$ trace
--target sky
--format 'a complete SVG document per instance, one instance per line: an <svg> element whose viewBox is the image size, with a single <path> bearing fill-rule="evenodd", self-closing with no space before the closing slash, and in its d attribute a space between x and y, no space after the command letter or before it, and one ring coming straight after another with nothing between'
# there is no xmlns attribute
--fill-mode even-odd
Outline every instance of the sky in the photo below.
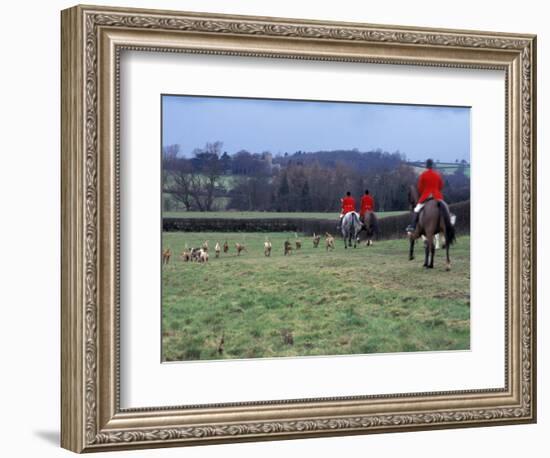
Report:
<svg viewBox="0 0 550 458"><path fill-rule="evenodd" d="M338 102L305 101L162 95L162 145L180 144L180 154L189 157L194 149L203 147L208 142L223 141L222 150L232 154L243 149L253 153L269 151L273 154L298 151L345 150L356 148L360 151L371 151L379 148L392 153L398 151L405 154L409 161L424 160L429 157L444 162L455 162L456 159L470 161L470 107L458 107L405 105Z"/></svg>

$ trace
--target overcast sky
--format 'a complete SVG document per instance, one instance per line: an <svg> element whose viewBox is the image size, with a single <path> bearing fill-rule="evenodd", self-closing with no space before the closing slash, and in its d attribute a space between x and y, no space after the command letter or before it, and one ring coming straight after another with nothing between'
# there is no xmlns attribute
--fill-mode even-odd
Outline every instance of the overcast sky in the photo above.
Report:
<svg viewBox="0 0 550 458"><path fill-rule="evenodd" d="M385 151L405 153L409 160L424 160L429 157L441 161L470 160L470 109L463 107L448 107L332 102L278 100L183 96L162 96L163 122L162 145L181 144L181 153L188 155L196 148L204 146L206 142L223 141L223 150L231 154L243 149L253 152L292 153L298 150L313 151L358 148L361 152L380 148Z"/></svg>

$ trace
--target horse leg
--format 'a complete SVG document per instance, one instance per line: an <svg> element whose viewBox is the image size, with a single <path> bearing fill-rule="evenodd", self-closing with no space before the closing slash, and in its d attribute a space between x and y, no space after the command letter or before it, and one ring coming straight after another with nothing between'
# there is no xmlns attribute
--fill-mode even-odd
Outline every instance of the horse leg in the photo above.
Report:
<svg viewBox="0 0 550 458"><path fill-rule="evenodd" d="M429 263L430 245L431 237L428 237L424 244L425 252L425 261L422 267L429 268Z"/></svg>
<svg viewBox="0 0 550 458"><path fill-rule="evenodd" d="M451 264L449 250L450 248L448 244L445 245L446 253L446 270L449 271L451 270Z"/></svg>
<svg viewBox="0 0 550 458"><path fill-rule="evenodd" d="M342 223L342 229L341 233L345 248L347 249L347 235Z"/></svg>
<svg viewBox="0 0 550 458"><path fill-rule="evenodd" d="M429 268L433 268L434 266L435 247L435 243L434 242L432 238L432 240L430 250L430 261Z"/></svg>
<svg viewBox="0 0 550 458"><path fill-rule="evenodd" d="M410 240L409 255L409 260L414 260L414 249L415 241L411 236Z"/></svg>

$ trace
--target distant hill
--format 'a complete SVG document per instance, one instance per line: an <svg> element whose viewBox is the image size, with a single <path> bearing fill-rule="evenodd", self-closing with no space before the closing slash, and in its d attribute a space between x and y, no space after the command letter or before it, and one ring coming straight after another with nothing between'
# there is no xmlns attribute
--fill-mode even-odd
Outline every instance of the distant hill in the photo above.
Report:
<svg viewBox="0 0 550 458"><path fill-rule="evenodd" d="M400 164L404 162L404 157L398 152L392 153L384 152L380 150L375 151L361 152L357 150L334 150L330 151L305 152L299 151L290 155L273 157L273 163L286 167L290 164L299 165L299 164L306 165L317 163L322 167L333 168L338 165L346 166L354 170L359 173L370 172L378 172L396 169Z"/></svg>
<svg viewBox="0 0 550 458"><path fill-rule="evenodd" d="M196 150L192 159L184 158L167 150L163 157L163 210L168 211L222 211L226 210L276 212L338 212L342 197L347 191L359 198L367 189L375 198L377 211L402 211L408 208L407 192L410 185L415 183L425 164L419 161L409 162L398 152L391 153L378 150L363 152L355 149L311 152L298 151L294 153L274 156L270 152L253 153L243 150L233 155L210 150L214 147L210 144L203 150ZM436 167L444 176L445 200L450 203L468 200L470 196L470 165L465 162L436 162Z"/></svg>

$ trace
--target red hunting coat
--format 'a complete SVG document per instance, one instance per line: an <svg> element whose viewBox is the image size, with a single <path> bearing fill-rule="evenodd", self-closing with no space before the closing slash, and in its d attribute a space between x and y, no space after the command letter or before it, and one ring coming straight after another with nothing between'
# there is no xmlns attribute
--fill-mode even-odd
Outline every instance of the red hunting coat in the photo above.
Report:
<svg viewBox="0 0 550 458"><path fill-rule="evenodd" d="M361 204L360 215L362 217L364 216L366 212L373 211L374 211L374 200L372 196L370 194L368 195L364 194L361 200Z"/></svg>
<svg viewBox="0 0 550 458"><path fill-rule="evenodd" d="M347 196L342 199L342 214L344 215L349 212L354 211L355 211L356 205L355 200L352 196Z"/></svg>
<svg viewBox="0 0 550 458"><path fill-rule="evenodd" d="M440 174L432 169L428 169L420 175L418 182L418 190L420 195L418 203L422 203L431 195L434 199L439 200L443 200L443 196L442 191L444 184Z"/></svg>

